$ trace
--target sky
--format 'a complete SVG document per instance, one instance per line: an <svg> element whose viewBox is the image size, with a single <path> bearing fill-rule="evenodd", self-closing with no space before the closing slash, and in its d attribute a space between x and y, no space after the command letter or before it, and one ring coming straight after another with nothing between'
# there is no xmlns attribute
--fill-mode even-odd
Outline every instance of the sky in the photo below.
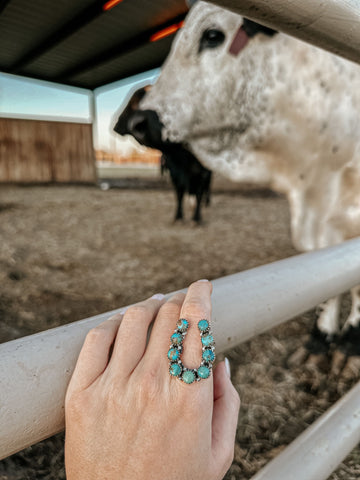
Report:
<svg viewBox="0 0 360 480"><path fill-rule="evenodd" d="M0 73L0 117L44 119L58 121L70 121L91 123L93 106L91 91L84 89L77 88ZM130 93L137 88L154 82L159 75L160 69L156 69L95 89L96 115L97 122L94 126L94 144L96 149L120 152L126 146L127 142L123 140L117 135L112 133L112 128L114 121L114 116Z"/></svg>

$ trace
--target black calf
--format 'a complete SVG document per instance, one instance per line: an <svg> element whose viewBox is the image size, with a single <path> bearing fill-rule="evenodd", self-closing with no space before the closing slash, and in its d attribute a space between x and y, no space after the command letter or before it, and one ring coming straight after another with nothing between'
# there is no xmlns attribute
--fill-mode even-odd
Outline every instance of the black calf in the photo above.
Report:
<svg viewBox="0 0 360 480"><path fill-rule="evenodd" d="M202 221L201 214L201 206L202 200L205 194L206 205L209 205L210 199L210 189L212 173L211 171L203 167L191 153L180 147L171 151L167 150L163 154L161 159L162 171L166 168L169 172L177 197L177 208L174 221L183 219L183 211L182 207L183 197L186 192L196 197L196 204L193 215L193 220L198 223Z"/></svg>
<svg viewBox="0 0 360 480"><path fill-rule="evenodd" d="M196 196L196 205L193 216L193 220L199 224L201 221L201 204L204 194L206 197L206 204L208 205L210 201L210 189L212 172L201 165L194 155L187 150L181 145L162 141L161 136L161 124L156 112L148 110L143 111L139 109L139 104L146 93L146 88L141 88L134 93L119 118L113 130L121 135L130 134L140 143L151 148L156 148L162 152L161 165L161 172L168 168L177 198L177 207L175 217L175 221L183 218L183 212L182 205L183 197L186 192Z"/></svg>

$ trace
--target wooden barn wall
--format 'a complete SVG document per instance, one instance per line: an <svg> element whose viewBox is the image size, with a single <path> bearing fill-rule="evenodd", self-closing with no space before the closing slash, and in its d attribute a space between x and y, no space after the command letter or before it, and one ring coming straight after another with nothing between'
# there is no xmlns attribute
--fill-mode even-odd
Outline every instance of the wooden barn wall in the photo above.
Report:
<svg viewBox="0 0 360 480"><path fill-rule="evenodd" d="M68 182L92 183L96 181L95 157L92 134L92 125L88 124L0 118L0 182L4 183L13 182L19 183Z"/></svg>

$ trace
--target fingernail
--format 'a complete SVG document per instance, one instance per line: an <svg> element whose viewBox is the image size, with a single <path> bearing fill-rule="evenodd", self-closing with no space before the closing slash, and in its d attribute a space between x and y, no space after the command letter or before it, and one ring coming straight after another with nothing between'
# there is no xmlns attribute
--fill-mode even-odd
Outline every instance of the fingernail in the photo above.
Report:
<svg viewBox="0 0 360 480"><path fill-rule="evenodd" d="M156 293L158 294L154 294L151 298L151 299L160 300L160 301L164 299L165 297L166 296L160 293Z"/></svg>
<svg viewBox="0 0 360 480"><path fill-rule="evenodd" d="M198 280L198 282L209 282L209 280L205 279L202 279Z"/></svg>
<svg viewBox="0 0 360 480"><path fill-rule="evenodd" d="M227 357L225 357L225 364L226 372L229 378L231 378L231 372L230 363Z"/></svg>

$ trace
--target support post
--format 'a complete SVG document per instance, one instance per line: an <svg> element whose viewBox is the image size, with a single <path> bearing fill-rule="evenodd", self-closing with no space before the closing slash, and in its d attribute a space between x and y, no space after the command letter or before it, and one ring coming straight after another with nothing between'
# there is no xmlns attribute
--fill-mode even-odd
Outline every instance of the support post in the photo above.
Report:
<svg viewBox="0 0 360 480"><path fill-rule="evenodd" d="M91 91L90 93L89 91L89 114L90 120L92 124L93 130L93 139L94 149L98 142L98 127L97 122L98 120L97 115L97 111L96 96L95 91Z"/></svg>
<svg viewBox="0 0 360 480"><path fill-rule="evenodd" d="M92 126L92 136L94 155L95 160L94 163L94 176L98 181L98 172L96 166L96 145L98 145L99 139L98 119L97 110L96 96L95 91L89 91L89 115Z"/></svg>

